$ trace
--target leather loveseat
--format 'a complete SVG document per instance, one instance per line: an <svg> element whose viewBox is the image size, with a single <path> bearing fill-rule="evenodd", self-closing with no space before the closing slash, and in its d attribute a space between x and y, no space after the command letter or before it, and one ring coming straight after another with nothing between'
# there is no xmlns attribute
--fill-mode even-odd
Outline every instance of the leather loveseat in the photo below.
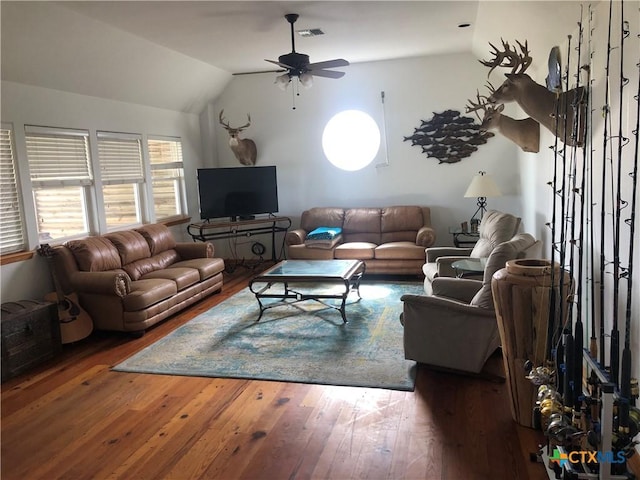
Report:
<svg viewBox="0 0 640 480"><path fill-rule="evenodd" d="M81 307L89 314L96 329L130 332L141 335L146 329L210 294L222 290L224 262L221 258L213 258L214 248L211 243L177 243L168 228L161 224L151 224L136 229L122 231L70 241L63 245L53 247L53 265L62 290L67 294L76 293Z"/></svg>
<svg viewBox="0 0 640 480"><path fill-rule="evenodd" d="M289 231L285 238L288 259L318 260L335 259L357 259L366 262L366 273L383 274L422 275L422 266L425 262L425 249L435 243L435 232L431 225L429 207L413 206L393 206L378 208L353 208L317 207L302 212L299 228ZM324 243L308 240L309 233L321 227L335 227L340 229L340 234L330 241Z"/></svg>

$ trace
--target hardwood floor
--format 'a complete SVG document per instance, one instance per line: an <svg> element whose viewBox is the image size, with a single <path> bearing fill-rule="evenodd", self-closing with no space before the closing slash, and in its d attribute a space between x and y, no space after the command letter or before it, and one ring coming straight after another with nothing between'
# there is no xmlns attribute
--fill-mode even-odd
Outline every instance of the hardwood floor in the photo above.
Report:
<svg viewBox="0 0 640 480"><path fill-rule="evenodd" d="M154 328L140 339L100 331L76 345L65 345L63 354L48 364L1 385L1 473L3 480L64 478L71 479L301 479L314 478L341 479L358 478L373 479L510 480L547 478L541 465L528 461L541 437L539 433L516 425L509 412L506 384L430 370L419 366L415 392L271 382L122 373L110 368L246 286L252 272L241 267L225 278L224 290ZM498 368L502 360L498 357L489 360Z"/></svg>

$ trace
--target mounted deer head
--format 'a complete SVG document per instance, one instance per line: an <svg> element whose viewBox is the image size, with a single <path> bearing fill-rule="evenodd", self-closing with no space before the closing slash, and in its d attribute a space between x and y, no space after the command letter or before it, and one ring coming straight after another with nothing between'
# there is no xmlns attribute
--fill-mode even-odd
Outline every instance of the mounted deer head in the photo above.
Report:
<svg viewBox="0 0 640 480"><path fill-rule="evenodd" d="M483 65L490 67L489 74L497 67L506 67L511 68L511 72L506 74L507 80L487 98L487 102L495 105L515 101L532 118L544 126L566 144L572 146L583 146L585 137L586 99L586 93L583 87L575 88L557 95L532 80L525 72L532 62L526 41L524 45L517 41L520 51L519 53L506 42L502 41L504 49L502 51L490 44L493 50L493 60L479 60Z"/></svg>
<svg viewBox="0 0 640 480"><path fill-rule="evenodd" d="M254 141L250 139L241 139L238 134L250 126L251 122L250 116L248 113L248 121L245 125L235 128L230 127L228 122L224 122L223 111L222 109L219 115L219 122L227 131L229 135L229 145L235 156L240 163L244 165L256 165L257 149Z"/></svg>
<svg viewBox="0 0 640 480"><path fill-rule="evenodd" d="M481 96L478 91L476 97L477 101L469 100L466 109L467 113L474 112L482 124L480 128L484 130L496 130L501 134L519 146L523 151L537 153L539 149L540 124L531 118L517 120L502 114L504 108L503 104L495 106L488 101L486 96ZM482 119L478 113L481 109L484 113ZM489 84L489 88L493 91L491 84Z"/></svg>

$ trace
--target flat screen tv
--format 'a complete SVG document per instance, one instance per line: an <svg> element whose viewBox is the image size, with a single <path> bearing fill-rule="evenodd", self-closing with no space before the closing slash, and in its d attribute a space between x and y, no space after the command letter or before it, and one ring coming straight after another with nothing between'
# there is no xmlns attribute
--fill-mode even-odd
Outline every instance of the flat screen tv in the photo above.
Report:
<svg viewBox="0 0 640 480"><path fill-rule="evenodd" d="M262 166L258 167L206 168L197 170L201 218L207 220L215 218L228 217L235 221L237 217L241 219L250 219L259 214L274 213L278 211L276 166Z"/></svg>

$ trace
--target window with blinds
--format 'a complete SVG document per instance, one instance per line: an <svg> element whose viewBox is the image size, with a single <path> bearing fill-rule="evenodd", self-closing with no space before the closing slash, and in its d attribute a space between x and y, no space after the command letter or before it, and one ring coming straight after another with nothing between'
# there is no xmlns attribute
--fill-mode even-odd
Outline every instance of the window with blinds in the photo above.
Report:
<svg viewBox="0 0 640 480"><path fill-rule="evenodd" d="M14 154L12 128L3 124L0 128L0 240L0 254L6 254L18 252L26 249L24 230L24 220L17 180L15 156Z"/></svg>
<svg viewBox="0 0 640 480"><path fill-rule="evenodd" d="M105 132L97 132L100 175L103 185L102 194L107 227L110 230L141 223L142 217L141 189L144 182L144 174L141 147L141 139L139 135Z"/></svg>
<svg viewBox="0 0 640 480"><path fill-rule="evenodd" d="M152 179L153 202L156 220L164 219L184 214L185 210L184 189L184 173L181 141L177 139L160 138L150 139L148 141L149 156Z"/></svg>
<svg viewBox="0 0 640 480"><path fill-rule="evenodd" d="M39 241L44 242L89 234L88 201L93 180L89 154L88 131L31 126L25 126L26 149L33 192L34 204L36 212Z"/></svg>

